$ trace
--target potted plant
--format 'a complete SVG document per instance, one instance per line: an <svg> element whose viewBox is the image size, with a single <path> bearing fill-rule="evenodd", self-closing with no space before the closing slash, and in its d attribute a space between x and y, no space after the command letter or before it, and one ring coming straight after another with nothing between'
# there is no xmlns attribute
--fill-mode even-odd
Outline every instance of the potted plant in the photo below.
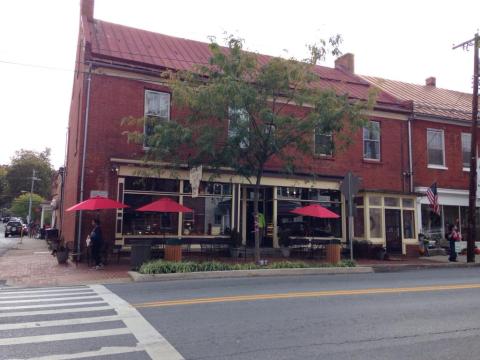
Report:
<svg viewBox="0 0 480 360"><path fill-rule="evenodd" d="M286 229L279 232L279 244L281 249L282 255L285 259L290 257L290 230Z"/></svg>
<svg viewBox="0 0 480 360"><path fill-rule="evenodd" d="M230 233L230 244L229 248L230 254L232 258L238 258L240 255L242 244L242 237L240 233L234 228L233 228Z"/></svg>

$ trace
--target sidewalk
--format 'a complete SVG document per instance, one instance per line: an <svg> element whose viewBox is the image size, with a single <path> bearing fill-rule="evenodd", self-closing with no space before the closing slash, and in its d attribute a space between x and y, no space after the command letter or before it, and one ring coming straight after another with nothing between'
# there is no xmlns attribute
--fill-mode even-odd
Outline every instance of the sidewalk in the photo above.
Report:
<svg viewBox="0 0 480 360"><path fill-rule="evenodd" d="M21 244L19 237L17 246L9 250L0 257L0 284L4 283L9 286L45 286L74 285L100 283L110 283L127 282L131 281L128 275L131 266L124 264L113 264L106 266L103 270L95 271L90 270L85 263L79 263L78 266L69 262L65 265L59 264L54 256L51 256L45 240L33 239L24 237Z"/></svg>

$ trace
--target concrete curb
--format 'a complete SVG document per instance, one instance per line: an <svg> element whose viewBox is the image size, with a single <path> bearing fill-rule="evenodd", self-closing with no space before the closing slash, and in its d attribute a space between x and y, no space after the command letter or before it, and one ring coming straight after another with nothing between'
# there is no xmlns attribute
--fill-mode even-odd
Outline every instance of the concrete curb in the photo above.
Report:
<svg viewBox="0 0 480 360"><path fill-rule="evenodd" d="M134 282L159 281L185 280L202 279L231 278L258 277L290 276L307 275L324 275L345 274L368 273L374 273L373 268L369 266L359 266L355 267L334 267L316 268L270 269L246 270L222 271L199 272L185 273L159 274L143 274L133 271L127 272Z"/></svg>
<svg viewBox="0 0 480 360"><path fill-rule="evenodd" d="M421 264L401 264L391 265L387 264L383 265L371 265L375 273L388 272L397 272L410 270L429 269L454 268L464 268L479 267L480 263L459 263L454 262L450 263L443 263Z"/></svg>

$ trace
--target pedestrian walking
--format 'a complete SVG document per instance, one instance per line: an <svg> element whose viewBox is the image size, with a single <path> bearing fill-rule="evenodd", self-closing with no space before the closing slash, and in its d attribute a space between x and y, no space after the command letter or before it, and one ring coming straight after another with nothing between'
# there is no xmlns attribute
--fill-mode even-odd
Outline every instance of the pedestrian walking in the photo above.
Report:
<svg viewBox="0 0 480 360"><path fill-rule="evenodd" d="M90 234L90 239L91 253L95 263L94 269L98 270L104 267L101 261L101 252L103 245L102 231L100 226L100 222L97 218L92 221L93 230Z"/></svg>

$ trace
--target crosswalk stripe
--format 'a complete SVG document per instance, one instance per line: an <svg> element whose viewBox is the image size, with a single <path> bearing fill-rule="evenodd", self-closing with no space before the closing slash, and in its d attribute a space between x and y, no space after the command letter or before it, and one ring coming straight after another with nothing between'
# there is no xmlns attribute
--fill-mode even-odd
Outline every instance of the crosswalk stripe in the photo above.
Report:
<svg viewBox="0 0 480 360"><path fill-rule="evenodd" d="M9 338L0 339L0 346L6 346L26 344L35 343L39 343L57 341L74 340L90 338L104 337L121 335L132 334L128 328L115 328L117 329L97 330L80 332L53 334L21 337Z"/></svg>
<svg viewBox="0 0 480 360"><path fill-rule="evenodd" d="M27 290L23 289L19 290L11 291L11 288L8 288L8 292L7 290L0 290L0 295L17 294L28 294L49 293L66 292L70 291L75 290L89 289L86 287L77 287L73 288L34 288Z"/></svg>
<svg viewBox="0 0 480 360"><path fill-rule="evenodd" d="M8 300L0 300L0 304L16 303L20 303L41 302L50 302L57 301L72 300L79 299L77 300L89 299L97 297L99 297L100 296L94 293L91 293L91 294L83 296L74 296L50 298L46 298L34 299L36 298L28 299L22 299L18 300L14 299Z"/></svg>
<svg viewBox="0 0 480 360"><path fill-rule="evenodd" d="M78 291L70 292L54 293L40 294L18 295L11 294L4 296L3 296L0 291L0 300L19 299L40 298L45 298L49 297L62 296L81 295L96 294L92 291L90 290L80 290Z"/></svg>
<svg viewBox="0 0 480 360"><path fill-rule="evenodd" d="M0 331L9 330L23 329L34 328L40 328L44 327L78 325L116 321L121 321L122 319L117 315L112 315L110 316L105 316L82 318L78 318L59 320L38 321L34 322L18 323L0 324Z"/></svg>
<svg viewBox="0 0 480 360"><path fill-rule="evenodd" d="M135 352L146 351L140 346L135 347L104 347L99 350L79 353L73 354L62 354L42 356L40 357L29 358L29 360L67 360L87 358L91 358L103 356L115 355L131 353ZM19 359L11 359L14 360L21 360Z"/></svg>
<svg viewBox="0 0 480 360"><path fill-rule="evenodd" d="M89 301L80 302L64 303L46 304L32 305L10 306L2 306L0 307L0 311L10 310L25 309L38 309L42 308L61 307L66 307L82 305L92 305L105 303L106 302L102 299L103 300Z"/></svg>
<svg viewBox="0 0 480 360"><path fill-rule="evenodd" d="M136 309L121 298L113 293L105 287L101 285L90 285L90 287L96 291L100 295L113 307L122 318L124 323L137 339L140 345L144 345L146 353L154 360L168 359L171 360L184 360L181 354L139 313Z"/></svg>
<svg viewBox="0 0 480 360"><path fill-rule="evenodd" d="M115 310L110 306L97 306L95 307L84 307L65 309L43 310L35 311L31 311L0 313L0 318L20 316L48 315L53 314L71 313L82 312L87 312L107 310Z"/></svg>

